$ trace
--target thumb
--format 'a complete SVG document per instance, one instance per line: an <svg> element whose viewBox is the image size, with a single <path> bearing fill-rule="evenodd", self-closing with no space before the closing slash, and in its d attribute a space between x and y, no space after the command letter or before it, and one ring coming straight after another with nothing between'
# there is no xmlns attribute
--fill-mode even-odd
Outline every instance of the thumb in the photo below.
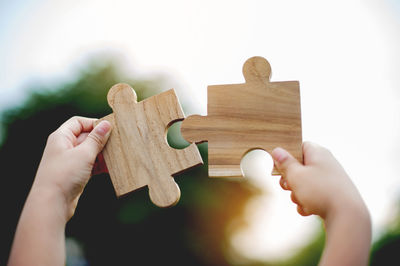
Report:
<svg viewBox="0 0 400 266"><path fill-rule="evenodd" d="M108 139L110 134L111 128L111 123L105 120L99 123L88 135L85 140L81 143L80 148L87 151L93 159L93 162L97 156L101 151L107 142Z"/></svg>
<svg viewBox="0 0 400 266"><path fill-rule="evenodd" d="M271 155L275 163L275 165L278 170L281 174L282 176L287 177L288 173L292 170L298 167L302 166L291 154L282 148L278 147L279 148L275 148L272 152Z"/></svg>

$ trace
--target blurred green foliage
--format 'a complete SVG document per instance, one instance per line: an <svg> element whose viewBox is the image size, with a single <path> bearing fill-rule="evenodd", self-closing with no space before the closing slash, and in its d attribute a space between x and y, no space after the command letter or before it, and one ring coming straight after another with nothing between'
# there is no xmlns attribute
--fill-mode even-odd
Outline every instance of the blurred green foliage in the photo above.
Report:
<svg viewBox="0 0 400 266"><path fill-rule="evenodd" d="M321 226L314 237L311 242L307 244L302 248L292 257L286 261L279 263L279 265L283 266L287 266L294 265L301 266L318 265L322 252L324 246L325 238L325 232L321 223Z"/></svg>
<svg viewBox="0 0 400 266"><path fill-rule="evenodd" d="M400 263L399 253L400 249L400 201L397 205L397 210L393 210L395 214L394 217L396 218L388 226L385 231L382 235L373 245L371 253L370 264L371 266L386 265L399 265Z"/></svg>

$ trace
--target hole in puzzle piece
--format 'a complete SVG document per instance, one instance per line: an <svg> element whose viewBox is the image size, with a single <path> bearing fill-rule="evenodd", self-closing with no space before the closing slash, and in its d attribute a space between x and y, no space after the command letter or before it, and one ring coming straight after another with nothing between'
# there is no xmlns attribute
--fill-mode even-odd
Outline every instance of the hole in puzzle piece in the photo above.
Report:
<svg viewBox="0 0 400 266"><path fill-rule="evenodd" d="M182 121L176 121L168 127L167 132L167 142L170 147L177 149L183 149L189 146L191 144L185 140L182 136L181 133L181 129Z"/></svg>
<svg viewBox="0 0 400 266"><path fill-rule="evenodd" d="M263 179L271 177L274 164L272 158L270 154L264 150L260 149L253 149L246 153L243 157L240 164L241 170L244 177L250 179L254 181L263 180Z"/></svg>

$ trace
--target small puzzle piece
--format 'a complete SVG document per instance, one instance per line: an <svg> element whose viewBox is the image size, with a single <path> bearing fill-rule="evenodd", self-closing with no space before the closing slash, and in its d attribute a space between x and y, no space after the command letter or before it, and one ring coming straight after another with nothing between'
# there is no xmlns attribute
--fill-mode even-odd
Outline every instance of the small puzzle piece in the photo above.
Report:
<svg viewBox="0 0 400 266"><path fill-rule="evenodd" d="M107 120L111 123L113 128L109 139L103 151L103 155L117 196L120 196L147 185L149 189L149 194L153 203L161 207L166 207L174 204L180 199L180 191L172 176L180 173L189 168L202 164L202 160L196 145L192 144L184 149L179 150L169 147L166 137L167 130L173 123L184 119L184 115L174 90L172 89L149 98L138 103L135 91L128 84L116 84L110 90L107 97L109 105L113 109L113 113L97 121L97 125L101 120Z"/></svg>
<svg viewBox="0 0 400 266"><path fill-rule="evenodd" d="M218 85L208 86L208 116L193 115L185 119L181 126L182 136L191 143L199 143L208 141L208 160L210 177L238 177L242 176L240 164L243 157L246 153L254 149L262 149L270 153L274 148L279 146L286 149L296 158L302 162L302 139L299 81L270 82L271 69L267 60L261 57L254 57L247 60L243 67L243 73L246 82L242 84ZM272 174L279 175L278 170L274 167Z"/></svg>

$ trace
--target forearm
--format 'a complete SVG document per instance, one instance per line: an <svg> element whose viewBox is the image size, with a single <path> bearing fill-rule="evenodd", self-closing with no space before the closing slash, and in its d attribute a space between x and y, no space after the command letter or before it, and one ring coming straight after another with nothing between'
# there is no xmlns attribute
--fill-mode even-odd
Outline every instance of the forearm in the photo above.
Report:
<svg viewBox="0 0 400 266"><path fill-rule="evenodd" d="M368 263L371 240L371 220L367 209L363 203L352 206L343 206L343 210L325 219L326 234L326 240L324 252L319 265L325 266L336 265L367 265Z"/></svg>
<svg viewBox="0 0 400 266"><path fill-rule="evenodd" d="M65 265L65 238L64 234L66 221L65 213L66 209L65 203L59 195L52 190L37 189L33 186L23 209L17 228L9 260L9 265Z"/></svg>

